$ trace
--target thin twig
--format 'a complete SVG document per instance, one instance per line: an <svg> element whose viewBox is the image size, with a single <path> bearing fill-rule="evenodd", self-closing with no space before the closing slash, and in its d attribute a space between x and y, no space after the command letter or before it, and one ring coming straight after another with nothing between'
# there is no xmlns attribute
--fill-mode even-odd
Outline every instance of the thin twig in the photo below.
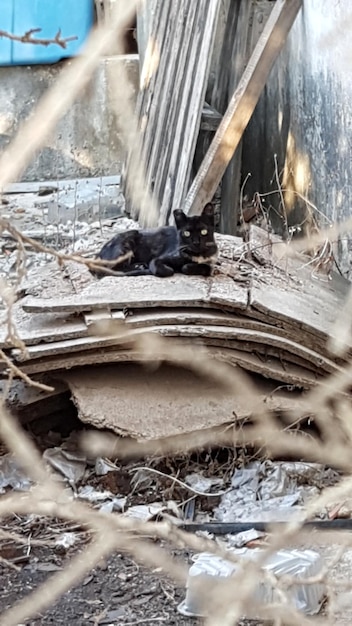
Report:
<svg viewBox="0 0 352 626"><path fill-rule="evenodd" d="M12 362L10 358L6 355L2 349L0 349L0 360L4 361L8 367L12 371L15 376L21 379L29 385L35 388L48 392L54 391L54 388L43 383L41 383L32 379Z"/></svg>
<svg viewBox="0 0 352 626"><path fill-rule="evenodd" d="M177 478L150 467L144 466L140 466L142 467L132 468L130 471L131 473L139 471L145 471L153 473L163 477L173 482L178 484L189 491L195 494L200 496L213 497L217 497L225 494L232 490L232 488L215 493L203 492L197 490L188 485Z"/></svg>
<svg viewBox="0 0 352 626"><path fill-rule="evenodd" d="M61 35L61 30L60 28L54 38L49 39L45 38L33 38L33 35L42 31L42 28L35 28L27 31L21 36L13 34L3 30L0 30L0 38L5 38L22 43L26 43L45 46L45 47L52 44L57 45L64 49L66 49L69 42L77 40L79 36L73 36L62 38Z"/></svg>
<svg viewBox="0 0 352 626"><path fill-rule="evenodd" d="M282 210L282 215L284 222L284 228L285 238L288 239L288 227L287 214L286 207L283 194L281 187L278 170L277 154L274 155L275 167L275 177L277 185L281 200Z"/></svg>

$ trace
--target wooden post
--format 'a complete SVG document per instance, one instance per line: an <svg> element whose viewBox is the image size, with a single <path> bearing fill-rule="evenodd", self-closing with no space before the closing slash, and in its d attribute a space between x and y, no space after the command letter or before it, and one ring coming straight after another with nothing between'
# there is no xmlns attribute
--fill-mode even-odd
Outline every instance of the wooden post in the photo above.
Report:
<svg viewBox="0 0 352 626"><path fill-rule="evenodd" d="M253 52L237 88L232 97L227 110L210 146L208 151L187 195L184 210L191 215L200 214L204 205L211 200L239 143L254 110L275 61L284 45L287 36L302 5L302 0L277 0L262 34Z"/></svg>

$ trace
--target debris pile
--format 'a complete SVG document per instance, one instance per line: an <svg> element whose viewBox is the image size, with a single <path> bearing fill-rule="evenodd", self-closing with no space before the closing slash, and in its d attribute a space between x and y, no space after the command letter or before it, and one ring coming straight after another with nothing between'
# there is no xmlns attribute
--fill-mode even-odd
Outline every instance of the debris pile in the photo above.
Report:
<svg viewBox="0 0 352 626"><path fill-rule="evenodd" d="M268 409L280 411L292 408L301 402L302 392L316 385L323 377L339 370L344 361L328 354L327 341L336 317L346 297L348 282L335 275L329 282L324 276L313 276L312 268L305 256L283 256L281 239L251 225L247 241L232 236L216 235L221 253L212 278L178 275L163 280L152 276L94 278L86 266L70 261L59 267L55 264L48 265L35 280L21 286L22 296L13 307L13 319L18 335L27 346L24 352L9 333L5 318L0 330L0 345L7 355L26 373L40 380L49 377L69 386L82 420L124 434L150 439L212 427L250 416L250 410L236 392L236 387L225 392L219 385L190 372L196 353L195 346L203 350L201 358L203 366L220 372L218 363L228 364L232 372L244 370L254 379L260 401L265 401ZM141 363L166 363L177 361L184 369L165 364L154 376L154 371L141 367ZM158 336L165 340L158 343Z"/></svg>

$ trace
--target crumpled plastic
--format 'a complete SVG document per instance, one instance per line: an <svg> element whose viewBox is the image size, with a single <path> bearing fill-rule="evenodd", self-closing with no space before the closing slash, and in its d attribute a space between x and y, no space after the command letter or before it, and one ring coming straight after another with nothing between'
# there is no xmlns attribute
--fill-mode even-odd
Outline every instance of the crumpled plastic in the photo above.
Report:
<svg viewBox="0 0 352 626"><path fill-rule="evenodd" d="M72 452L61 447L55 447L53 448L49 448L43 452L43 459L66 478L71 485L77 484L84 476L87 464L86 457L78 452Z"/></svg>
<svg viewBox="0 0 352 626"><path fill-rule="evenodd" d="M77 541L78 537L76 533L70 532L65 532L55 541L55 545L63 548L67 550L68 548L74 546Z"/></svg>
<svg viewBox="0 0 352 626"><path fill-rule="evenodd" d="M117 466L113 463L107 459L105 459L100 457L96 459L95 464L95 472L97 476L102 476L107 474L112 471L117 471Z"/></svg>
<svg viewBox="0 0 352 626"><path fill-rule="evenodd" d="M94 487L87 485L78 489L77 496L78 499L84 500L96 505L100 503L99 510L106 513L111 513L114 511L118 511L120 512L124 510L127 501L126 497L117 497L111 492L107 490L103 491L96 490Z"/></svg>
<svg viewBox="0 0 352 626"><path fill-rule="evenodd" d="M313 463L291 462L254 461L244 468L236 469L231 482L233 489L222 496L219 506L214 509L214 517L221 522L246 521L277 522L303 518L305 511L305 504L309 498L319 494L319 486L323 484L324 479L331 479L333 472L321 465Z"/></svg>
<svg viewBox="0 0 352 626"><path fill-rule="evenodd" d="M210 491L213 486L220 486L224 483L221 479L217 478L209 478L204 476L200 473L191 473L186 476L184 480L185 483L197 491L205 493Z"/></svg>
<svg viewBox="0 0 352 626"><path fill-rule="evenodd" d="M260 569L269 572L278 578L282 576L289 576L301 580L288 588L286 594L288 604L297 610L308 615L313 615L319 612L326 594L326 583L318 582L305 584L304 580L313 577L318 577L323 567L323 561L319 553L309 550L290 550L286 549L268 555ZM221 580L225 580L239 571L240 565L210 553L202 553L194 557L194 563L189 570L186 588L186 598L178 607L179 612L186 616L203 617L207 614L202 600L202 593L199 594L199 582L208 580L212 586L219 585L219 594L221 590ZM252 602L247 602L247 607L251 607L251 612L245 616L254 619L259 617L257 606L270 603L277 603L282 604L280 593L271 580L260 579L258 575L258 582L252 593ZM255 562L258 558L262 558L263 550L259 548L253 549L244 548L240 549L231 549L231 553L238 557L239 563L251 560ZM234 595L236 592L236 580L234 580Z"/></svg>
<svg viewBox="0 0 352 626"><path fill-rule="evenodd" d="M14 455L9 453L0 458L0 493L5 493L7 487L10 487L16 491L28 491L31 487L33 483L24 472L21 468Z"/></svg>
<svg viewBox="0 0 352 626"><path fill-rule="evenodd" d="M250 542L261 538L265 536L265 533L254 529L249 530L240 532L234 535L231 534L226 536L226 539L229 546L232 546L237 548L241 548L245 546Z"/></svg>
<svg viewBox="0 0 352 626"><path fill-rule="evenodd" d="M167 505L157 502L153 503L142 505L135 505L128 508L124 514L125 516L137 519L145 522L150 521L167 509Z"/></svg>

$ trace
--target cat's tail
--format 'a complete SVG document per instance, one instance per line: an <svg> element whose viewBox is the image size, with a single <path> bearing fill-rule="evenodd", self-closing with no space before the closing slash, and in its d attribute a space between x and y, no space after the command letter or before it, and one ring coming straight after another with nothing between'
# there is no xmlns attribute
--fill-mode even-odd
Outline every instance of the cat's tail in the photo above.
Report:
<svg viewBox="0 0 352 626"><path fill-rule="evenodd" d="M105 276L121 276L125 275L125 273L121 271L117 271L113 269L103 265L99 265L99 266L94 263L96 259L93 259L91 263L93 264L89 267L89 268L92 275L97 278L102 278Z"/></svg>

